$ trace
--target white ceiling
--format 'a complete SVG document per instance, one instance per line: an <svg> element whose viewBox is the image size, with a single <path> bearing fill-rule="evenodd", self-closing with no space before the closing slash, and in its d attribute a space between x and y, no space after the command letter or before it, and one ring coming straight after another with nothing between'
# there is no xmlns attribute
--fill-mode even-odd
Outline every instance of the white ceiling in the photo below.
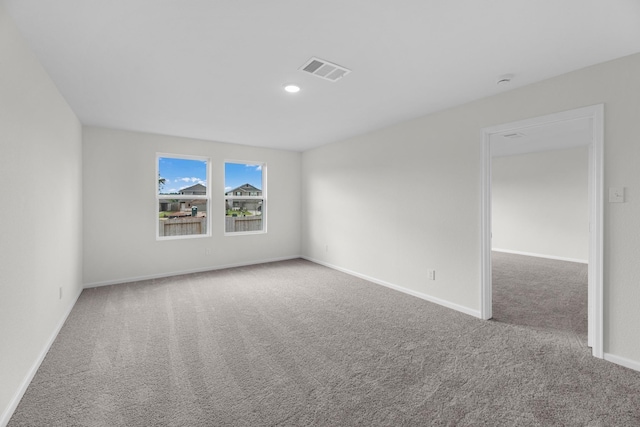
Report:
<svg viewBox="0 0 640 427"><path fill-rule="evenodd" d="M1 0L57 86L84 124L293 150L305 150L601 62L640 52L640 0L377 0L269 0ZM312 55L353 70L339 82L329 82L298 70ZM496 85L497 77L510 72L516 77L508 88ZM283 83L297 82L303 90L294 95L282 91Z"/></svg>

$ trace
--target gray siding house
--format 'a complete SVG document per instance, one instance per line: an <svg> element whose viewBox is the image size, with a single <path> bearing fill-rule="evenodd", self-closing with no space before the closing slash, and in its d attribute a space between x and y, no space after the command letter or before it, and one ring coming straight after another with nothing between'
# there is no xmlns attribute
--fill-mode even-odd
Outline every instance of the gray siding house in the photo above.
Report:
<svg viewBox="0 0 640 427"><path fill-rule="evenodd" d="M194 185L180 190L179 194L184 195L206 195L206 188L204 185L200 184L196 184Z"/></svg>
<svg viewBox="0 0 640 427"><path fill-rule="evenodd" d="M226 200L226 210L235 210L240 211L244 210L248 211L252 211L257 214L262 211L262 200L256 199L235 199L236 197L247 197L245 196L253 197L262 196L262 191L249 183L246 183L225 193L225 196L232 196L235 198Z"/></svg>

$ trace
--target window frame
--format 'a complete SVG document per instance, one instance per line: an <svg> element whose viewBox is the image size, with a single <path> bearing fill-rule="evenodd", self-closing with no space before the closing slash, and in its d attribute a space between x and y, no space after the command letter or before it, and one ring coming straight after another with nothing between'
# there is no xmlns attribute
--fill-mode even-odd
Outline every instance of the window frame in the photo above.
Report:
<svg viewBox="0 0 640 427"><path fill-rule="evenodd" d="M156 176L155 183L155 205L156 241L163 241L211 237L211 213L212 205L211 178L211 170L212 164L211 157L186 154L181 154L161 152L156 152L155 161ZM206 162L206 171L205 186L207 190L205 195L185 195L179 194L161 195L158 186L158 180L160 176L160 171L159 162L160 158L170 158L184 160L193 160ZM206 233L198 234L191 234L172 236L160 236L160 221L158 215L158 211L159 205L162 200L170 200L205 200L207 204L207 213L205 219L206 229Z"/></svg>
<svg viewBox="0 0 640 427"><path fill-rule="evenodd" d="M223 201L225 207L226 205L226 200L261 200L262 202L261 214L262 222L262 229L254 231L238 231L226 232L226 208L223 216L224 226L223 224L224 236L237 236L263 234L267 234L267 218L268 214L267 199L267 163L263 161L250 161L225 159L223 164L224 168L223 173L224 177L223 184L223 190L226 185L226 164L229 163L244 165L252 165L261 166L262 178L262 187L261 189L262 195L258 196L234 195L226 196L227 191L223 191Z"/></svg>

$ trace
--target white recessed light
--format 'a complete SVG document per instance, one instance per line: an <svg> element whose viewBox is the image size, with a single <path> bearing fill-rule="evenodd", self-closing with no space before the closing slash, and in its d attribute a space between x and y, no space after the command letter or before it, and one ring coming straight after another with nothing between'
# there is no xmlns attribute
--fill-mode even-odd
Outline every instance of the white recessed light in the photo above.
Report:
<svg viewBox="0 0 640 427"><path fill-rule="evenodd" d="M294 84L285 84L284 86L284 90L290 93L296 93L300 91L300 87Z"/></svg>

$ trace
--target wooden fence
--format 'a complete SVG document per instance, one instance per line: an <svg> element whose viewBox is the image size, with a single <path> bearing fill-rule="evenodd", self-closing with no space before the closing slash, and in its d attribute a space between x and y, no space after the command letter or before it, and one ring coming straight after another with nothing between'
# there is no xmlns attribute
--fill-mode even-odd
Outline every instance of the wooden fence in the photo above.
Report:
<svg viewBox="0 0 640 427"><path fill-rule="evenodd" d="M262 216L237 217L227 216L225 219L225 232L237 232L258 231L262 230Z"/></svg>
<svg viewBox="0 0 640 427"><path fill-rule="evenodd" d="M159 236L172 236L193 235L206 234L206 217L190 217L189 217L160 220Z"/></svg>

